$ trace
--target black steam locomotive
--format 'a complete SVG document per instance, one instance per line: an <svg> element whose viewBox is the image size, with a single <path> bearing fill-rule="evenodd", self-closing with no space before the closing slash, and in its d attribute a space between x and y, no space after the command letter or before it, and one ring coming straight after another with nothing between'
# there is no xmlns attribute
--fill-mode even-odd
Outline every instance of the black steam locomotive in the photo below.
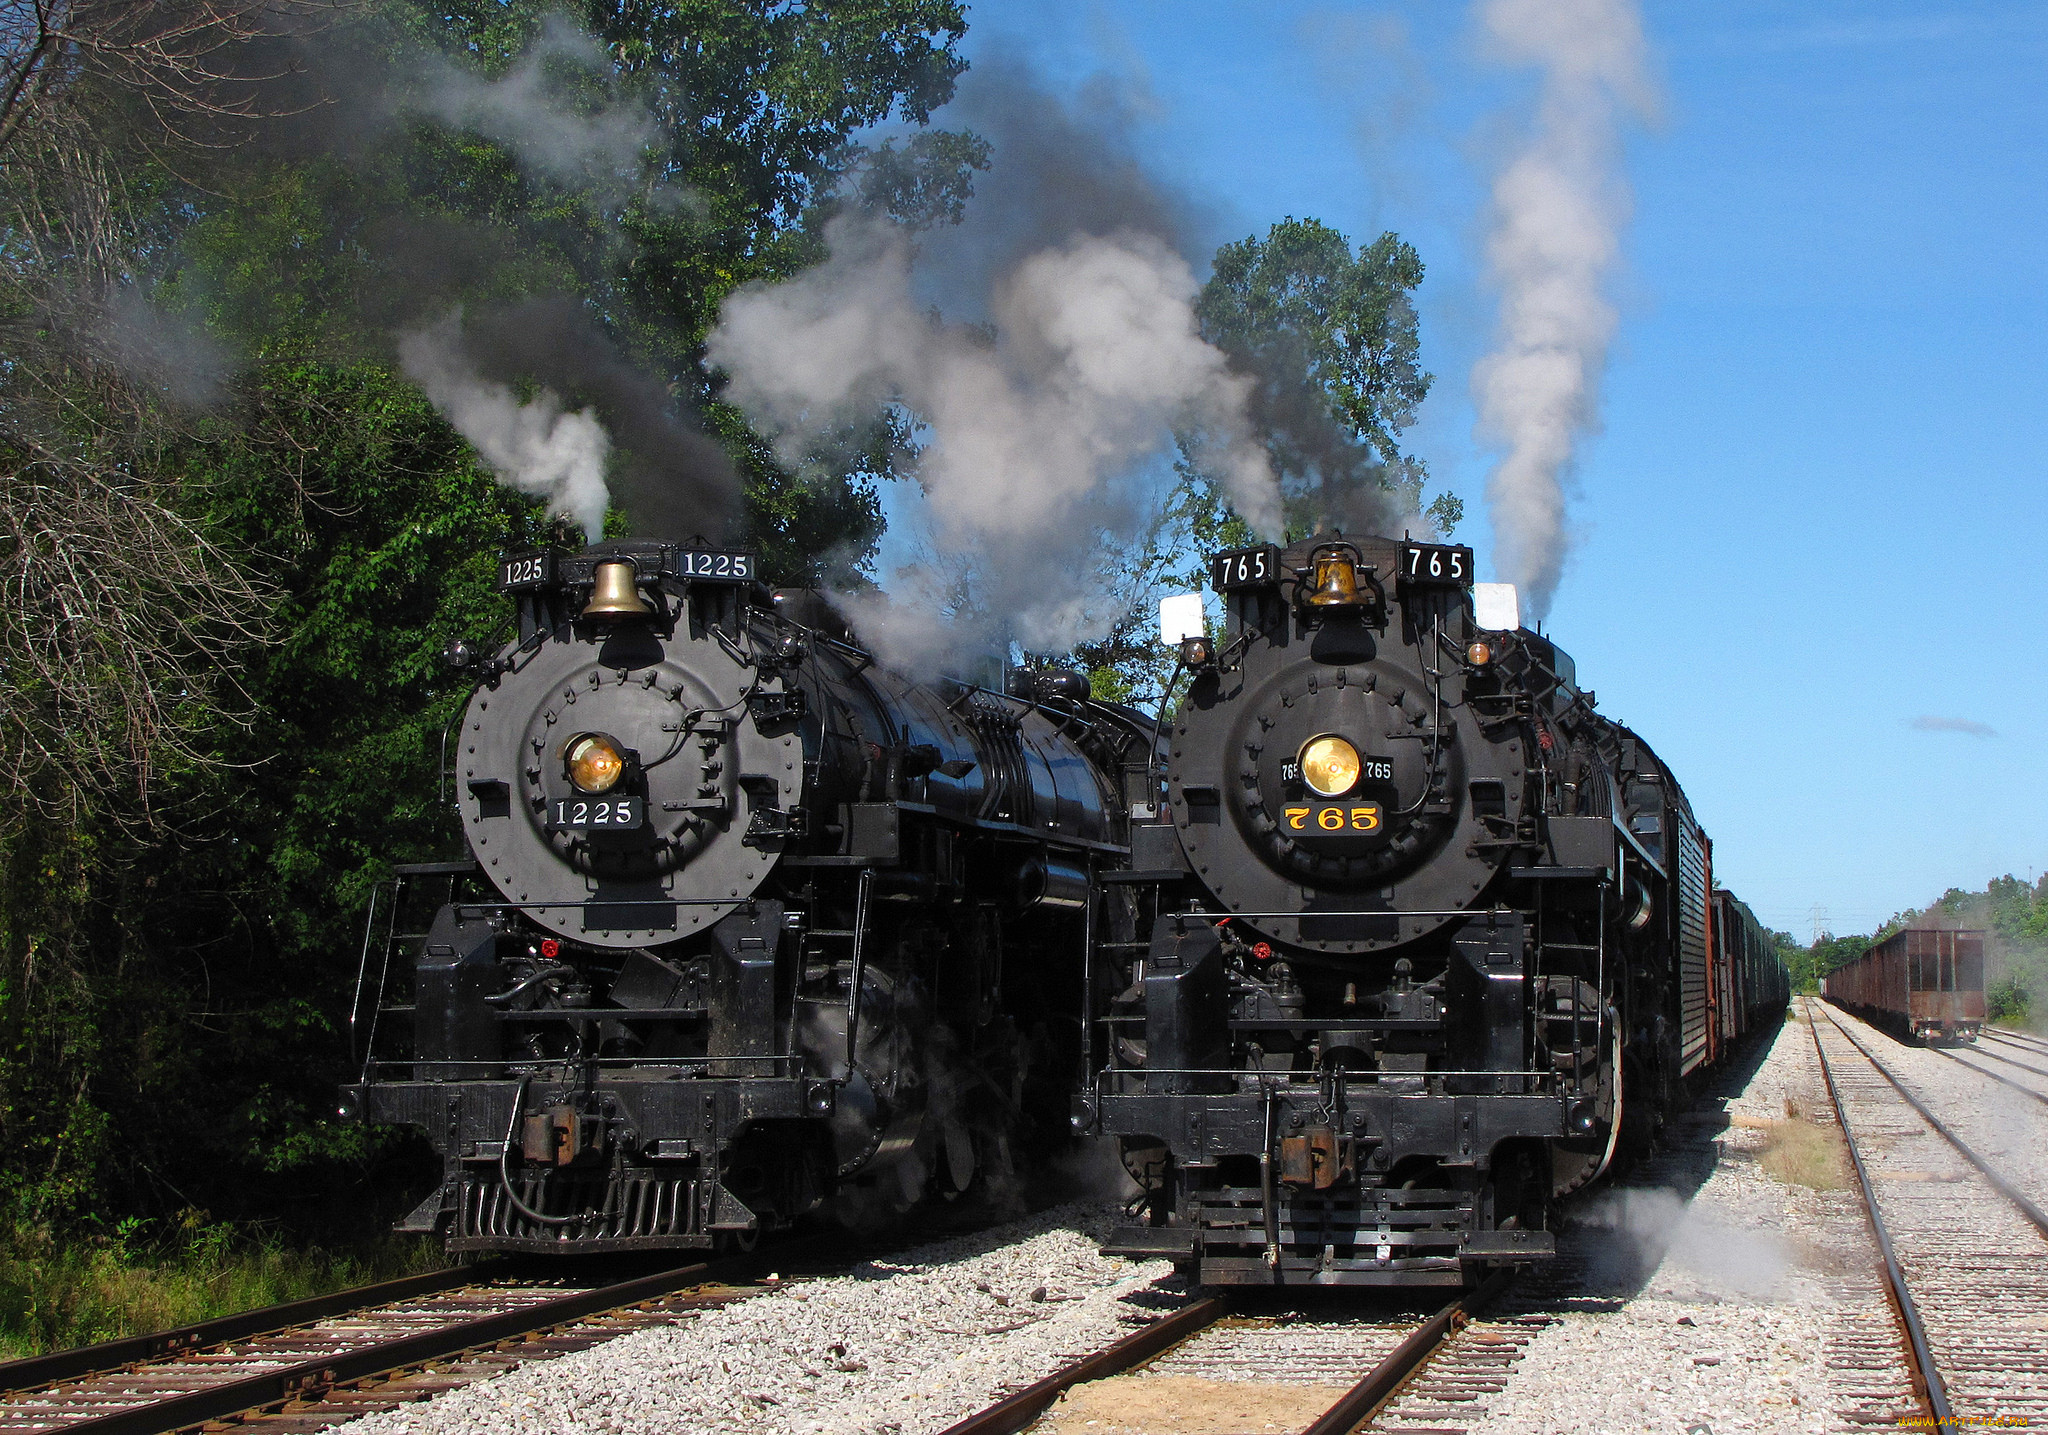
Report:
<svg viewBox="0 0 2048 1435"><path fill-rule="evenodd" d="M1511 619L1475 611L1469 549L1333 535L1216 558L1227 631L1180 644L1189 693L1169 722L1090 698L1081 674L1017 671L1006 680L909 682L882 669L813 593L766 589L745 553L645 542L510 557L501 584L519 605L519 637L491 656L457 643L448 658L477 680L450 763L471 860L406 869L371 918L358 1001L366 1063L343 1103L364 1120L421 1127L443 1160L442 1183L403 1225L465 1249L588 1251L745 1243L829 1202L854 1216L1000 1184L1078 1131L1114 1135L1142 1195L1115 1248L1179 1256L1207 1283L1455 1284L1485 1266L1549 1255L1557 1200L1649 1143L1682 1081L1785 1000L1783 971L1757 935L1717 932L1709 847L1672 775L1634 734L1596 714L1565 653ZM407 921L424 887L450 886L430 920Z"/></svg>
<svg viewBox="0 0 2048 1435"><path fill-rule="evenodd" d="M448 660L477 679L450 763L472 860L401 870L412 893L445 878L452 888L425 931L408 935L402 893L373 910L365 951L356 1022L369 1028L362 1079L344 1092L344 1109L368 1121L421 1127L443 1160L443 1181L400 1229L441 1233L451 1249L594 1251L744 1243L828 1201L886 1211L1009 1177L1018 1162L1069 1135L1088 954L1098 942L1131 942L1128 905L1101 900L1100 871L1125 864L1130 780L1157 773L1155 719L1088 699L1080 674L1018 672L1006 691L963 682L912 684L876 666L813 593L769 591L744 552L626 541L506 559L500 586L518 602L519 637L493 656L454 644Z"/></svg>
<svg viewBox="0 0 2048 1435"><path fill-rule="evenodd" d="M1113 1248L1190 1259L1206 1284L1457 1284L1487 1264L1536 1260L1553 1253L1556 1201L1649 1143L1685 1076L1718 1058L1725 1035L1743 1028L1713 1010L1736 987L1710 979L1714 936L1710 847L1672 774L1633 732L1598 715L1567 654L1512 619L1475 613L1469 549L1375 538L1324 537L1219 555L1212 573L1229 613L1222 638L1188 637L1181 656L1194 681L1170 728L1167 810L1133 826L1131 864L1104 877L1136 898L1150 939L1119 962L1107 951L1088 1029L1103 1033L1102 1060L1080 1102L1080 1125L1115 1133L1148 1201L1149 1224L1120 1231ZM1782 966L1742 988L1753 1019L1786 1001Z"/></svg>

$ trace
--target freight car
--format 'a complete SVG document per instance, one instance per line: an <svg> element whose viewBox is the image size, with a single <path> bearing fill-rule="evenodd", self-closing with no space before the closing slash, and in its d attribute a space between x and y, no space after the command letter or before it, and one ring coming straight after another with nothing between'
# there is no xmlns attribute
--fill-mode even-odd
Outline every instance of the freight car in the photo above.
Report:
<svg viewBox="0 0 2048 1435"><path fill-rule="evenodd" d="M1558 1200L1649 1145L1689 1078L1722 1055L1735 1035L1783 1007L1784 973L1735 908L1714 902L1710 845L1673 773L1636 733L1598 714L1567 653L1505 611L1512 590L1475 593L1471 550L1449 545L1330 534L1217 555L1211 576L1226 611L1221 637L1186 637L1179 656L1192 681L1169 731L1166 805L1133 825L1130 868L1101 875L1137 896L1145 941L1097 956L1088 1029L1097 1067L1078 1103L1077 1124L1118 1137L1147 1221L1117 1232L1111 1249L1179 1257L1207 1284L1457 1285L1488 1266L1551 1256Z"/></svg>
<svg viewBox="0 0 2048 1435"><path fill-rule="evenodd" d="M1861 956L1823 977L1824 998L1905 1038L1945 1044L1974 1038L1985 1020L1984 965L1984 931L1963 929L1906 928L1879 942Z"/></svg>
<svg viewBox="0 0 2048 1435"><path fill-rule="evenodd" d="M1713 999L1709 1060L1713 1060L1748 1033L1781 1021L1789 1000L1789 974L1772 938L1746 905L1723 888L1714 891L1713 924L1713 973L1710 989Z"/></svg>
<svg viewBox="0 0 2048 1435"><path fill-rule="evenodd" d="M623 542L506 558L500 586L517 607L518 635L494 653L457 642L446 657L475 690L459 723L450 773L470 858L400 871L411 891L446 880L450 898L419 924L394 892L371 910L355 1019L367 1031L361 1077L342 1094L346 1115L423 1130L442 1160L442 1181L400 1229L443 1235L450 1249L580 1252L743 1243L825 1204L886 1211L1010 1178L1013 1166L1069 1136L1087 952L1133 940L1125 904L1100 900L1099 870L1125 864L1127 811L1156 777L1154 718L1091 700L1082 674L1022 671L1000 689L965 681L913 682L881 669L813 592L772 591L757 580L753 555L695 545Z"/></svg>

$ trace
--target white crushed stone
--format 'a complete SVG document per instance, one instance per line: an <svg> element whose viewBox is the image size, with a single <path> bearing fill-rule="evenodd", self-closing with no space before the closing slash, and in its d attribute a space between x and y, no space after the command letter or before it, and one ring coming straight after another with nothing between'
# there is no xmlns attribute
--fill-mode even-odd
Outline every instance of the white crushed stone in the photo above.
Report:
<svg viewBox="0 0 2048 1435"><path fill-rule="evenodd" d="M1468 1425L1472 1435L1551 1435L1564 1430L1681 1432L1702 1424L1718 1435L1734 1432L1819 1432L1843 1428L1843 1412L1861 1403L1843 1390L1828 1364L1829 1337L1847 1320L1884 1312L1868 1309L1875 1289L1858 1278L1873 1258L1858 1195L1852 1190L1822 1192L1773 1180L1755 1160L1768 1134L1761 1122L1785 1119L1787 1097L1808 1113L1826 1104L1806 1026L1786 1022L1752 1076L1725 1076L1702 1109L1711 1119L1673 1130L1671 1147L1630 1177L1630 1186L1597 1193L1577 1211L1577 1225L1560 1244L1583 1268L1559 1287L1511 1299L1507 1311L1545 1312L1558 1320L1535 1334L1501 1394L1485 1397L1486 1415ZM1710 1114L1725 1110L1732 1124L1717 1131Z"/></svg>
<svg viewBox="0 0 2048 1435"><path fill-rule="evenodd" d="M2000 1061L1997 1057L2010 1058L2048 1071L2048 1053L2035 1054L1986 1036L1955 1048L1960 1060L1924 1046L1908 1045L1838 1009L1829 1010L1959 1138L2037 1205L2048 1208L2048 1106L1983 1074L1987 1071L2048 1095L2048 1076Z"/></svg>
<svg viewBox="0 0 2048 1435"><path fill-rule="evenodd" d="M1101 1255L1097 1248L1116 1212L1069 1205L1020 1221L706 1311L683 1325L639 1332L338 1427L356 1435L480 1435L484 1432L660 1432L665 1435L742 1431L755 1435L925 1435L1051 1373L1076 1356L1103 1347L1178 1302L1183 1289L1166 1261L1135 1263Z"/></svg>

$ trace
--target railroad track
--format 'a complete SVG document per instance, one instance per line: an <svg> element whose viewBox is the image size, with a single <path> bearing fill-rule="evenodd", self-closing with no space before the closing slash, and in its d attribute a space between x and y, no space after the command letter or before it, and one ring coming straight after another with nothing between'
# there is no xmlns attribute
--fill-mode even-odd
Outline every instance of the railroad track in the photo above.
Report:
<svg viewBox="0 0 2048 1435"><path fill-rule="evenodd" d="M2048 1039L2031 1033L1996 1027L1985 1027L1980 1030L1980 1036L1992 1038L2009 1045L2041 1055L2048 1055Z"/></svg>
<svg viewBox="0 0 2048 1435"><path fill-rule="evenodd" d="M740 1285L767 1267L767 1254L688 1264L613 1281L523 1276L507 1265L453 1269L365 1287L144 1336L0 1364L0 1435L156 1435L237 1417L271 1435L298 1435L495 1375L513 1366L578 1350L648 1326L673 1324L764 1287ZM774 1257L786 1264L807 1255L808 1242L779 1246Z"/></svg>
<svg viewBox="0 0 2048 1435"><path fill-rule="evenodd" d="M2048 1082L2048 1069L2013 1060L1993 1051L1979 1049L1962 1052L1946 1047L1930 1046L1928 1049L1953 1061L1963 1067L2047 1106L2048 1092L2044 1092L2038 1084L2033 1085L1978 1064L1976 1058L1996 1060L2035 1074L2043 1082Z"/></svg>
<svg viewBox="0 0 2048 1435"><path fill-rule="evenodd" d="M2031 1423L2048 1421L2048 1223L2048 1216L1959 1137L1849 1028L1818 1002L1806 999L1807 1013L1822 1073L1861 1188L1904 1339L1915 1388L1945 1430L1962 1418L2015 1417Z"/></svg>
<svg viewBox="0 0 2048 1435"><path fill-rule="evenodd" d="M1272 1317L1238 1311L1223 1297L1198 1298L1162 1319L954 1424L944 1435L1015 1435L1052 1412L1055 1429L1168 1423L1176 1412L1225 1407L1251 1428L1300 1428L1308 1435L1348 1435L1369 1425L1398 1396L1414 1394L1473 1416L1472 1399L1500 1388L1532 1331L1505 1336L1473 1316L1503 1289L1509 1278L1503 1272L1423 1319L1389 1319L1382 1314L1317 1319L1296 1312ZM1074 1400L1066 1413L1055 1409L1065 1396Z"/></svg>

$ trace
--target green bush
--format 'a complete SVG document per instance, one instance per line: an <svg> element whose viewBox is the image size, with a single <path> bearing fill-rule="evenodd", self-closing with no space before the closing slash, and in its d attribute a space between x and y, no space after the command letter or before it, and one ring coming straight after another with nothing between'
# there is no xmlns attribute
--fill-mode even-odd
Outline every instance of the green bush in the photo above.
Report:
<svg viewBox="0 0 2048 1435"><path fill-rule="evenodd" d="M1986 992L1986 1014L1989 1022L2025 1025L2030 1012L2030 997L2027 987L2014 975L1988 985Z"/></svg>
<svg viewBox="0 0 2048 1435"><path fill-rule="evenodd" d="M251 1234L210 1220L204 1212L187 1211L169 1231L153 1230L158 1223L127 1217L99 1236L58 1237L48 1227L18 1226L0 1230L0 1358L16 1358L149 1332L436 1268L445 1262L433 1243L389 1236L354 1249L290 1248L277 1238Z"/></svg>

